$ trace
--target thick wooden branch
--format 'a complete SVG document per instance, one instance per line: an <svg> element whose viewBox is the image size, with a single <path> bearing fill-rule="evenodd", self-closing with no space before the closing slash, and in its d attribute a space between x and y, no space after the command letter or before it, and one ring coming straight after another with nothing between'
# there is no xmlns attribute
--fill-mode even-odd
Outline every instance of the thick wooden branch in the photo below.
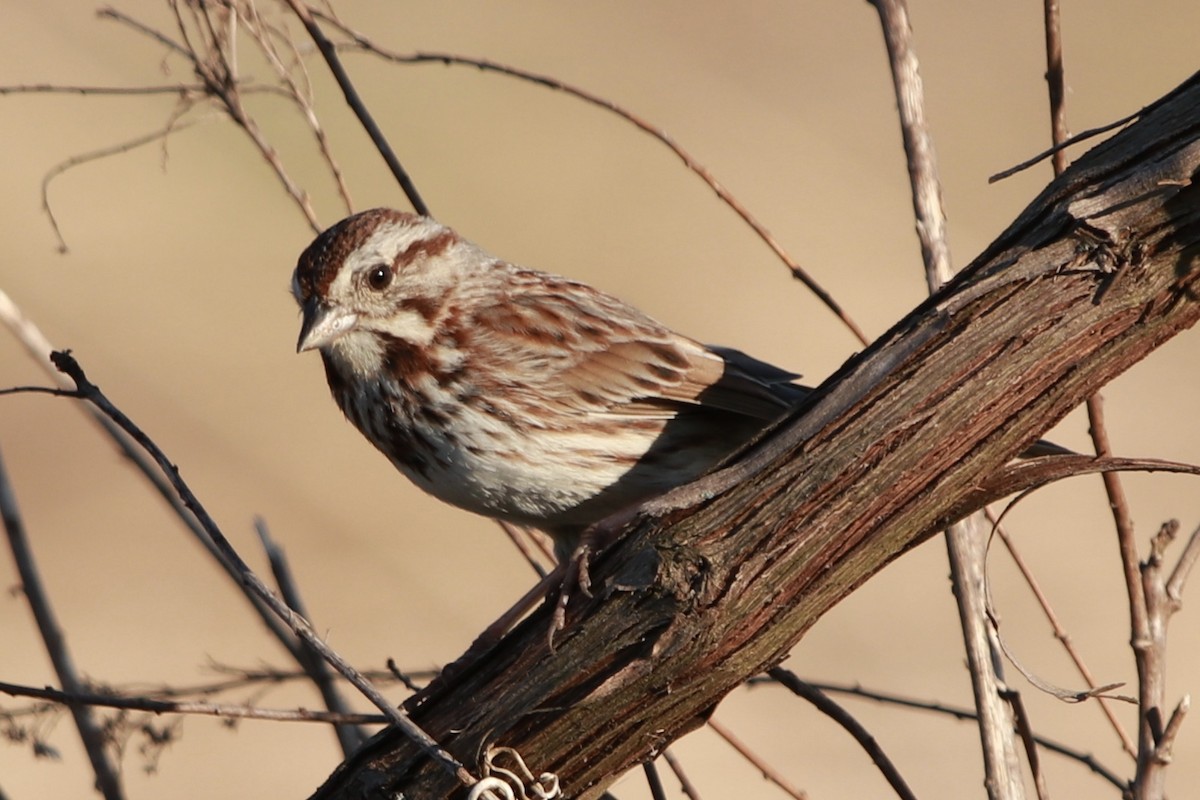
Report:
<svg viewBox="0 0 1200 800"><path fill-rule="evenodd" d="M597 797L614 778L700 724L725 695L747 678L779 662L820 616L891 560L991 498L990 477L1083 399L1200 317L1200 192L1193 181L1200 164L1200 80L1198 75L1151 108L1127 129L1091 151L1044 191L1002 236L959 276L826 382L807 405L733 466L646 506L627 526L622 539L591 564L595 597L573 597L565 630L550 653L545 636L551 611L547 603L473 663L459 665L407 704L414 720L470 767L491 744L516 748L534 772L556 772L568 797ZM385 731L341 767L315 795L321 798L450 797L462 794L459 785L395 731Z"/></svg>

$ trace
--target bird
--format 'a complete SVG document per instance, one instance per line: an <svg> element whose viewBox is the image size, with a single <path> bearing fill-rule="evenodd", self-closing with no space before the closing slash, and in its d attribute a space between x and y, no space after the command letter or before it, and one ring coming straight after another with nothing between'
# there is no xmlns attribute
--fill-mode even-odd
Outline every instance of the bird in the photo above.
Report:
<svg viewBox="0 0 1200 800"><path fill-rule="evenodd" d="M626 302L583 282L521 266L494 256L433 218L384 207L350 215L320 233L298 258L290 286L302 316L296 352L319 351L332 396L348 420L414 484L444 502L485 517L538 528L550 536L560 562L574 552L586 530L603 519L698 478L725 460L798 406L811 390L795 382L801 376L731 348L707 345L675 331Z"/></svg>

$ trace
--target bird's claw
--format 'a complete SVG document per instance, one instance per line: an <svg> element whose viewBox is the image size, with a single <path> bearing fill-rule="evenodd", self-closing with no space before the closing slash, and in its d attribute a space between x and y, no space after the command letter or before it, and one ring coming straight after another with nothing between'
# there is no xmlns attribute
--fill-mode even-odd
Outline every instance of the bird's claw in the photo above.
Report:
<svg viewBox="0 0 1200 800"><path fill-rule="evenodd" d="M589 564L592 548L589 540L585 536L563 565L563 573L548 634L548 644L551 652L555 651L554 636L565 628L566 611L570 598L576 589L587 598L592 598Z"/></svg>

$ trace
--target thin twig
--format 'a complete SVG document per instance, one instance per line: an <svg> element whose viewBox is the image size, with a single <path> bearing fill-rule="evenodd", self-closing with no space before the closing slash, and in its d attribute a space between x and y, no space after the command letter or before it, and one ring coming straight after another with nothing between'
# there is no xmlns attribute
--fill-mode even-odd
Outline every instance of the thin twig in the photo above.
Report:
<svg viewBox="0 0 1200 800"><path fill-rule="evenodd" d="M103 19L110 19L127 26L165 46L174 53L188 57L190 53L183 45L160 32L148 26L118 10L111 7L106 7L97 11L97 16Z"/></svg>
<svg viewBox="0 0 1200 800"><path fill-rule="evenodd" d="M266 686L298 681L311 681L311 676L303 670L243 669L214 664L214 670L236 676L229 679L185 686L163 686L129 685L121 687L107 687L105 696L117 699L134 699L147 698L157 700L181 698L209 697L240 689ZM415 684L414 680L431 680L441 673L437 670L422 670L402 672L389 659L389 669L361 670L362 674L374 683L384 684L398 681L414 692L421 688ZM36 713L36 709L17 709L4 712L8 716Z"/></svg>
<svg viewBox="0 0 1200 800"><path fill-rule="evenodd" d="M1116 473L1103 473L1102 478L1117 535L1117 540L1127 597L1130 620L1130 640L1134 655L1139 687L1138 767L1135 785L1141 784L1155 746L1154 736L1149 717L1159 709L1161 697L1156 687L1162 676L1156 674L1157 666L1150 659L1151 644L1153 640L1139 565L1139 558L1132 518L1122 483ZM1089 431L1097 456L1107 456L1113 454L1104 420L1103 397L1097 393L1087 400Z"/></svg>
<svg viewBox="0 0 1200 800"><path fill-rule="evenodd" d="M303 24L324 58L332 74L342 91L348 104L352 109L416 212L423 216L429 216L429 209L419 193L414 183L392 149L359 95L343 66L332 42L324 35L307 5L297 0L285 0Z"/></svg>
<svg viewBox="0 0 1200 800"><path fill-rule="evenodd" d="M1005 696L1012 708L1016 732L1020 737L1024 745L1024 750L1039 800L1049 800L1049 794L1033 730L1026 708L1020 693L1011 691Z"/></svg>
<svg viewBox="0 0 1200 800"><path fill-rule="evenodd" d="M283 549L271 537L264 519L255 518L254 526L267 556L280 593L287 605L302 617L311 621L300 594L299 589ZM303 650L305 657L301 664L302 669L307 673L320 693L327 709L331 712L345 714L350 712L350 706L341 695L328 664L313 650L305 646ZM347 758L367 740L367 734L355 725L336 725L334 731L344 754Z"/></svg>
<svg viewBox="0 0 1200 800"><path fill-rule="evenodd" d="M849 695L885 704L943 714L960 720L977 722L979 717L975 710L931 701L920 700L891 693L868 689L858 685L850 685L808 680L810 685L824 692ZM1128 782L1096 760L1095 756L1075 749L1047 737L1034 734L1034 741L1044 749L1080 763L1121 791L1128 787ZM772 678L765 676L751 679L745 683L749 687L778 683Z"/></svg>
<svg viewBox="0 0 1200 800"><path fill-rule="evenodd" d="M200 83L167 87L155 86L138 88L104 89L89 87L35 87L39 91L53 91L108 94L165 93L169 90L179 94L183 110L175 114L166 131L176 126L174 121L198 102L198 96L205 96L247 134L314 232L322 230L306 192L292 180L277 152L242 103L242 96L253 93L266 92L288 97L304 112L311 128L312 120L306 109L304 96L289 85L288 89L240 82L236 48L237 14L232 3L226 13L210 4L186 3L186 17L177 0L169 0L178 33L178 40L110 7L101 9L97 16L113 20L166 47L170 53L185 58ZM316 130L318 144L344 196L348 198L337 164L331 158L321 131ZM57 222L46 208L61 249L65 249ZM271 48L265 34L258 40L267 58L271 59ZM120 152L142 142L135 141L114 147L114 152ZM209 15L223 13L225 21L222 26ZM85 160L111 153L100 152L81 158ZM2 87L10 91L28 91L23 87Z"/></svg>
<svg viewBox="0 0 1200 800"><path fill-rule="evenodd" d="M665 131L614 102L581 88L552 77L490 60L449 53L419 52L407 54L389 50L377 44L364 35L332 17L314 11L315 15L333 26L353 41L349 44L341 44L339 48L355 48L392 62L403 64L442 64L448 66L467 66L482 71L491 72L529 82L563 93L614 114L660 142L679 158L688 170L699 177L715 194L745 222L758 237L784 264L796 279L802 282L846 327L864 345L869 343L865 333L840 305L786 250L774 236L711 172Z"/></svg>
<svg viewBox="0 0 1200 800"><path fill-rule="evenodd" d="M986 514L993 527L1038 603L1051 627L1053 635L1061 644L1095 699L1128 754L1136 758L1136 751L1128 733L1117 718L1109 698L1096 693L1100 686L1075 646L1072 637L1062 624L1028 564L1017 549L1008 532L991 511L987 509Z"/></svg>
<svg viewBox="0 0 1200 800"><path fill-rule="evenodd" d="M409 690L414 693L418 692L422 689L416 682L412 672L402 670L394 659L395 658L389 657L386 662L387 672L385 673L388 677L398 681ZM429 680L437 677L439 673L434 671L427 676Z"/></svg>
<svg viewBox="0 0 1200 800"><path fill-rule="evenodd" d="M681 763L670 748L663 750L663 757L679 781L681 790L689 800L701 800L700 794L685 772Z"/></svg>
<svg viewBox="0 0 1200 800"><path fill-rule="evenodd" d="M729 729L714 718L710 718L707 722L707 726L720 736L754 767L759 770L764 778L777 786L785 793L796 800L807 800L807 793L794 786L771 765L764 760L737 737Z"/></svg>
<svg viewBox="0 0 1200 800"><path fill-rule="evenodd" d="M19 94L76 94L84 96L120 96L131 95L135 96L154 95L203 95L204 87L199 84L174 84L151 86L115 87L47 84L23 84L21 85L0 85L0 95Z"/></svg>
<svg viewBox="0 0 1200 800"><path fill-rule="evenodd" d="M925 116L923 88L916 55L912 45L912 32L906 3L902 0L871 0L880 18L889 59L901 125L902 140L907 159L916 229L921 246L926 279L931 294L952 277L953 269L945 228L945 215L941 200L941 189L935 149Z"/></svg>
<svg viewBox="0 0 1200 800"><path fill-rule="evenodd" d="M237 553L190 488L182 479L176 467L153 441L106 397L87 377L76 360L68 352L58 351L51 354L53 363L74 381L78 390L95 406L111 419L148 453L167 478L185 505L195 516L224 559L233 566L241 583L257 596L298 636L317 652L387 716L389 720L433 760L467 786L475 784L475 778L445 749L414 723L404 711L394 706L341 656L326 645L303 618L289 609L285 603L266 586Z"/></svg>
<svg viewBox="0 0 1200 800"><path fill-rule="evenodd" d="M62 253L68 252L68 247L50 203L49 196L49 184L58 176L74 168L89 162L119 154L126 153L143 146L158 141L164 141L174 132L183 130L194 125L195 121L179 122L179 115L173 115L164 127L146 134L107 147L70 157L50 168L43 177L41 187L41 197L42 207L49 220L54 234L58 242L58 250Z"/></svg>
<svg viewBox="0 0 1200 800"><path fill-rule="evenodd" d="M13 488L9 480L2 458L0 458L0 513L21 582L21 589L28 602L44 644L60 683L69 692L81 691L84 684L76 669L62 629L58 622L48 595L44 590L33 552L28 540ZM89 707L73 705L70 710L96 778L96 786L107 800L122 800L124 793L117 770L105 750L105 737L103 728L94 718Z"/></svg>
<svg viewBox="0 0 1200 800"><path fill-rule="evenodd" d="M313 134L322 158L328 166L346 213L354 212L354 204L341 167L334 155L324 128L314 108L310 85L301 87L289 68L282 61L273 43L273 28L260 16L256 5L252 3L246 6L237 6L237 13L241 15L243 7L247 14L246 19L251 28L251 34L258 43L260 50L274 69L279 80L285 84L288 96L300 111ZM293 40L282 33L277 37L293 51L293 61L307 81L307 76Z"/></svg>
<svg viewBox="0 0 1200 800"><path fill-rule="evenodd" d="M1045 41L1047 65L1046 78L1048 89L1050 112L1051 138L1053 145L1058 146L1067 140L1069 135L1066 123L1065 104L1065 77L1059 8L1058 0L1043 0ZM1054 150L1052 158L1052 166L1055 177L1059 175L1065 170L1067 163L1065 149L1059 148Z"/></svg>
<svg viewBox="0 0 1200 800"><path fill-rule="evenodd" d="M548 571L536 557L526 537L526 532L516 525L503 520L496 520L499 526L529 565L542 580L546 578Z"/></svg>
<svg viewBox="0 0 1200 800"><path fill-rule="evenodd" d="M867 729L844 708L829 698L825 693L800 678L789 670L776 666L767 672L771 677L798 696L806 700L821 712L833 720L850 734L867 753L892 788L902 800L916 800L916 797L893 763Z"/></svg>
<svg viewBox="0 0 1200 800"><path fill-rule="evenodd" d="M1136 628L1131 642L1139 675L1139 749L1133 793L1136 800L1155 800L1165 795L1166 767L1170 765L1174 742L1190 704L1190 697L1184 696L1164 723L1166 701L1167 635L1170 618L1181 608L1182 581L1200 550L1200 536L1192 535L1174 569L1168 570L1165 563L1166 551L1178 535L1179 521L1171 520L1162 525L1151 541L1150 555L1137 566L1146 626L1145 635L1138 638Z"/></svg>
<svg viewBox="0 0 1200 800"><path fill-rule="evenodd" d="M167 700L138 697L122 697L83 691L64 691L0 682L0 692L11 696L36 698L67 706L73 710L100 707L164 714L213 716L229 719L253 719L286 722L312 722L337 725L386 724L389 718L381 714L321 711L302 709L272 709L236 704Z"/></svg>
<svg viewBox="0 0 1200 800"><path fill-rule="evenodd" d="M1176 608L1181 607L1183 587L1192 569L1200 556L1200 527L1197 527L1192 533L1165 586L1165 592L1170 601L1174 603Z"/></svg>
<svg viewBox="0 0 1200 800"><path fill-rule="evenodd" d="M1066 119L1066 89L1060 14L1058 0L1043 0L1044 21L1051 141L1053 146L1052 171L1057 178L1068 165L1064 144L1070 139ZM1043 595L1030 574L1027 580L1051 622L1057 637L1089 687L1095 692L1097 688L1096 683L1071 644L1055 617ZM1132 739L1117 719L1106 698L1096 695L1096 699L1126 752L1137 759ZM1102 395L1098 392L1086 402L1091 427L1097 432L1096 442L1102 442L1108 448L1108 437L1104 427L1102 409ZM1000 535L1024 575L1029 572L1010 543L1005 532ZM1111 484L1120 493L1120 476L1116 472L1103 474L1106 488ZM1102 455L1112 455L1110 450Z"/></svg>
<svg viewBox="0 0 1200 800"><path fill-rule="evenodd" d="M1145 113L1147 109L1143 108L1111 123L1086 130L1069 138L1060 144L1052 146L1030 158L1000 172L991 175L988 179L989 184L996 183L1035 166L1042 161L1072 146L1126 125Z"/></svg>
<svg viewBox="0 0 1200 800"><path fill-rule="evenodd" d="M989 598L989 603L987 613L1000 650L1011 665L1026 678L1029 683L1039 690L1067 703L1077 703L1092 699L1104 698L1137 704L1137 699L1112 693L1124 685L1123 681L1088 688L1083 690L1063 687L1052 683L1024 665L1013 650L1009 648L1001 632L998 616L992 607ZM1010 691L1006 696L1010 702L1015 702L1016 694Z"/></svg>
<svg viewBox="0 0 1200 800"><path fill-rule="evenodd" d="M299 643L257 596L243 588L232 566L225 561L194 515L187 509L164 476L139 447L107 416L94 406L82 403L81 407L104 432L120 452L144 477L180 520L191 535L208 553L241 590L240 594L251 604L259 618L275 638L299 664L303 656ZM0 288L0 322L6 325L38 365L63 389L75 397L79 396L71 381L54 366L49 357L55 348L31 319Z"/></svg>
<svg viewBox="0 0 1200 800"><path fill-rule="evenodd" d="M978 513L949 527L945 533L952 580L976 705L980 713L979 726L987 791L992 800L1022 798L1025 792L1013 732L1012 714L1001 695L1002 681L999 651L987 621L984 572L987 545ZM952 264L946 234L935 150L925 117L923 89L905 0L871 0L879 15L890 63L911 187L913 208L928 289L931 294L952 276Z"/></svg>
<svg viewBox="0 0 1200 800"><path fill-rule="evenodd" d="M666 800L666 795L665 790L656 766L653 761L648 761L643 763L643 770L651 794L652 800Z"/></svg>

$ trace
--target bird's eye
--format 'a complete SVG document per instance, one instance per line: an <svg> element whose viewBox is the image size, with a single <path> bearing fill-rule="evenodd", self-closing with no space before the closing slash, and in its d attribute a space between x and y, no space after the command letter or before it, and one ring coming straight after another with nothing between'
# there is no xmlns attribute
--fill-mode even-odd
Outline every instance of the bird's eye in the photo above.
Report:
<svg viewBox="0 0 1200 800"><path fill-rule="evenodd" d="M370 268L367 277L367 285L374 291L379 292L385 290L390 284L392 280L393 274L391 267L385 264L378 264Z"/></svg>

